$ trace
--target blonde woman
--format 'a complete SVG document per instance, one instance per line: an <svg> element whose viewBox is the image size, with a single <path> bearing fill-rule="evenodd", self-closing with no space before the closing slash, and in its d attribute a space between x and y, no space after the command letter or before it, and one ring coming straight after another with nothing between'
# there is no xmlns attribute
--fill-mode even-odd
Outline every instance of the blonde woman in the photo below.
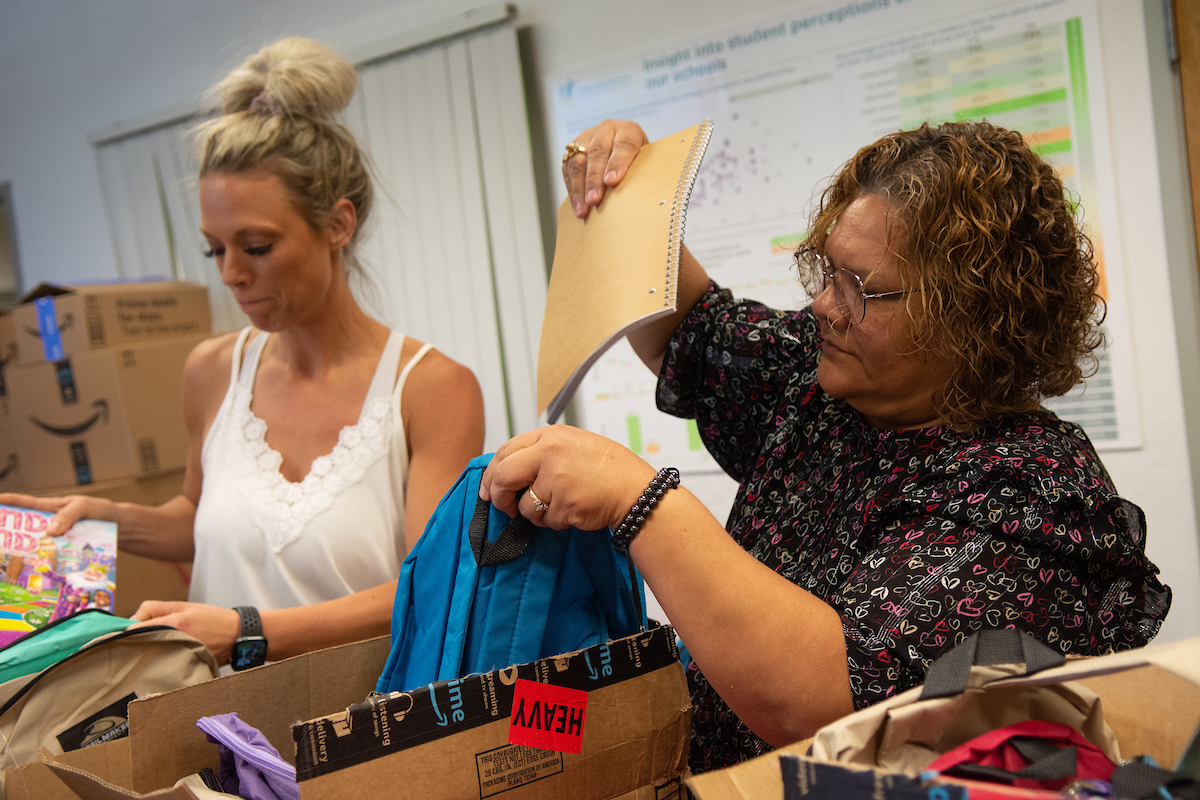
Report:
<svg viewBox="0 0 1200 800"><path fill-rule="evenodd" d="M201 233L225 283L253 325L242 331L205 341L190 354L184 372L184 408L190 443L183 493L158 508L81 496L45 499L10 497L6 500L57 512L53 526L62 531L81 516L116 521L122 550L159 559L194 561L190 602L146 602L133 619L174 626L195 636L236 669L387 632L399 563L422 531L438 500L484 443L482 393L468 368L369 317L352 297L347 272L358 268L354 250L371 210L372 185L365 159L349 131L335 119L353 96L357 76L349 64L317 42L292 38L266 46L216 87L224 114L199 129Z"/></svg>

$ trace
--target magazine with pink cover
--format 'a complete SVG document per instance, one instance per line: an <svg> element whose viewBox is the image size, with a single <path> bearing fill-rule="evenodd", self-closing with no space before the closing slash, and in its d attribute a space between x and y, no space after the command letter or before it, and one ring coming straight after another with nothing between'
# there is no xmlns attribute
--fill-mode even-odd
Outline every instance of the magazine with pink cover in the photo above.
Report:
<svg viewBox="0 0 1200 800"><path fill-rule="evenodd" d="M101 609L111 613L114 608L116 574L117 528L116 523L83 519L61 536L45 535L52 514L0 504L0 648L50 622L86 609Z"/></svg>

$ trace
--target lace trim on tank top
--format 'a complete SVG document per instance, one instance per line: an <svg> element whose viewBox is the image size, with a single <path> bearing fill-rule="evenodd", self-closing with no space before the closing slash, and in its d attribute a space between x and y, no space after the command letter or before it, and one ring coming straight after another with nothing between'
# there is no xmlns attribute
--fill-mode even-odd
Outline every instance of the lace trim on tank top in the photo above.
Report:
<svg viewBox="0 0 1200 800"><path fill-rule="evenodd" d="M367 398L357 423L343 428L332 451L313 460L308 474L299 482L290 482L281 474L282 455L266 443L267 423L251 411L253 375L249 386L237 381L232 399L231 418L235 432L230 438L232 464L239 491L248 502L253 520L276 555L298 538L311 520L328 509L342 492L362 480L368 469L386 453L395 422L392 407L392 394ZM424 347L405 367L396 383L396 392L401 388L408 369L424 354Z"/></svg>

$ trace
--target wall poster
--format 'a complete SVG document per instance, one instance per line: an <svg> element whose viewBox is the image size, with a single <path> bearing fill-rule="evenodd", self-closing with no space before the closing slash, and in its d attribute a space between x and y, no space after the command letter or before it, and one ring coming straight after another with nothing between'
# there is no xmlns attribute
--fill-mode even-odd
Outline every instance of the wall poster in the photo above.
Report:
<svg viewBox="0 0 1200 800"><path fill-rule="evenodd" d="M713 278L739 295L780 308L800 308L809 302L791 267L815 190L858 148L893 130L948 120L983 119L1022 131L1076 196L1103 270L1107 313L1100 371L1070 394L1046 403L1056 413L1083 426L1100 451L1142 446L1134 376L1095 0L1044 0L1040 2L986 2L982 0L846 0L798 3L790 12L660 43L658 48L602 62L573 74L550 77L556 158L577 133L607 117L637 120L652 140L710 118L716 127L689 204L685 242ZM695 424L656 411L653 378L623 341L600 359L577 392L578 424L622 442L656 466L673 465L691 473L717 470L701 444Z"/></svg>

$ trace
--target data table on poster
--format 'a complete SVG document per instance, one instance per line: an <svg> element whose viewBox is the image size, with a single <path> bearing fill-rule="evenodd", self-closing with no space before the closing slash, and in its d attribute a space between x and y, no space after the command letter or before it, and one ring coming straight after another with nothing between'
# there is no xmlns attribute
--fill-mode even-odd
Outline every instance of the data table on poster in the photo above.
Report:
<svg viewBox="0 0 1200 800"><path fill-rule="evenodd" d="M1101 65L1095 0L1051 0L1037 4L972 0L908 0L904 2L798 3L790 13L664 42L657 50L609 60L577 74L550 78L557 136L564 142L604 117L636 119L653 139L710 118L716 127L687 211L686 243L715 280L735 293L777 308L801 308L810 301L797 281L792 253L805 235L804 224L815 191L860 146L892 131L948 121L983 120L1019 131L1060 176L1084 220L1102 272L1101 293L1107 302L1104 349L1098 352L1098 371L1083 385L1046 405L1084 428L1100 450L1141 446L1141 432L1130 355L1132 348L1124 294L1110 150ZM576 408L579 424L623 442L652 462L698 471L715 469L693 424L667 417L655 409L655 379L623 342L600 359L580 387Z"/></svg>

